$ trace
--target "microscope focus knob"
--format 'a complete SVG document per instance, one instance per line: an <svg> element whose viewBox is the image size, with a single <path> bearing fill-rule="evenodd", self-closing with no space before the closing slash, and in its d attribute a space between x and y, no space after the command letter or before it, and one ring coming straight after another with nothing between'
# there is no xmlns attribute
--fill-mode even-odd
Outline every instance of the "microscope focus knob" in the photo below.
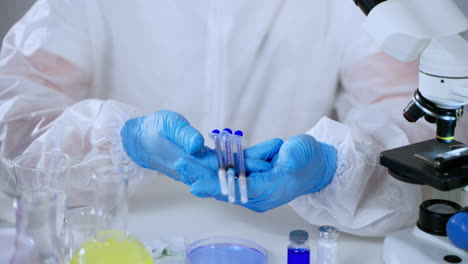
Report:
<svg viewBox="0 0 468 264"><path fill-rule="evenodd" d="M446 229L449 240L457 247L468 251L468 207L465 207L463 211L456 214L451 217L447 223Z"/></svg>

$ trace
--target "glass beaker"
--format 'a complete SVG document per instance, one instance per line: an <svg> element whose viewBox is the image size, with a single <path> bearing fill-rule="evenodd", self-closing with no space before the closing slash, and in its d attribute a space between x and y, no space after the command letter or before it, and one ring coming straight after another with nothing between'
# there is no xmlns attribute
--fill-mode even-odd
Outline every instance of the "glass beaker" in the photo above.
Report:
<svg viewBox="0 0 468 264"><path fill-rule="evenodd" d="M18 201L16 212L16 236L15 249L10 264L23 264L25 253L35 258L29 263L46 264L61 264L66 263L63 254L63 246L60 242L57 224L57 212L60 206L59 198L60 194L56 190L48 189L37 189L33 190L24 191ZM30 248L23 247L24 243L19 242L25 238L30 238L34 244L34 255Z"/></svg>
<svg viewBox="0 0 468 264"><path fill-rule="evenodd" d="M17 197L21 197L24 192L37 189L49 189L54 190L58 201L57 214L57 232L59 236L61 244L65 244L65 230L64 225L65 213L68 207L67 203L67 195L66 193L69 180L69 176L70 160L69 156L64 153L58 152L27 152L16 158L14 162L14 167Z"/></svg>
<svg viewBox="0 0 468 264"><path fill-rule="evenodd" d="M103 229L97 227L97 210L93 207L82 207L69 210L66 214L66 218L67 228L69 240L69 252L68 254L70 259L72 258L75 251L84 243L88 240L95 237L98 229Z"/></svg>
<svg viewBox="0 0 468 264"><path fill-rule="evenodd" d="M57 152L28 152L30 153L25 153L15 159L14 166L17 194L19 197L22 192L33 189L47 188L51 188L64 191L65 193L69 180L69 176L70 158L65 153Z"/></svg>
<svg viewBox="0 0 468 264"><path fill-rule="evenodd" d="M93 172L93 181L95 200L95 206L79 208L71 210L67 213L67 223L70 239L70 250L71 264L84 264L89 263L112 264L124 264L128 263L141 264L152 264L153 260L150 254L142 243L132 236L127 233L128 203L127 189L128 185L128 178L116 168L102 168L97 171Z"/></svg>

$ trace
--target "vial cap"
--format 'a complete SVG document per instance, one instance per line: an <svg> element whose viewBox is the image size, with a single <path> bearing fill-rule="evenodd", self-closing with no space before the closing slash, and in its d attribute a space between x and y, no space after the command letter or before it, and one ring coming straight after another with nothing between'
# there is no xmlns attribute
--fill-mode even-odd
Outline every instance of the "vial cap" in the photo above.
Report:
<svg viewBox="0 0 468 264"><path fill-rule="evenodd" d="M339 238L339 230L336 228L332 226L320 226L319 229L320 235L319 233L320 238L327 239L334 239L334 240Z"/></svg>
<svg viewBox="0 0 468 264"><path fill-rule="evenodd" d="M301 244L307 241L308 239L308 234L306 231L302 230L293 230L295 231L291 231L289 235L289 240L292 242L299 244Z"/></svg>

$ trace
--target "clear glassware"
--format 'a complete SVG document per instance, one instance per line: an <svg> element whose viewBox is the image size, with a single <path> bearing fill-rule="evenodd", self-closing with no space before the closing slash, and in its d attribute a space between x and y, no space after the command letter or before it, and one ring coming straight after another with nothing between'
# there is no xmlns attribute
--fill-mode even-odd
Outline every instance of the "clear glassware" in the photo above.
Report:
<svg viewBox="0 0 468 264"><path fill-rule="evenodd" d="M64 228L65 213L68 208L67 190L69 181L70 160L69 156L61 152L27 152L16 158L14 162L14 168L16 184L17 197L20 198L24 192L37 189L49 189L54 190L58 202L57 211L57 232L58 232L61 244L65 245L65 226Z"/></svg>
<svg viewBox="0 0 468 264"><path fill-rule="evenodd" d="M70 209L66 214L67 229L68 233L69 241L69 248L68 257L72 260L73 255L78 248L84 243L92 238L96 236L98 229L103 229L97 227L97 218L98 216L95 207L79 207L81 208Z"/></svg>
<svg viewBox="0 0 468 264"><path fill-rule="evenodd" d="M11 258L13 254L15 247L22 247L22 254L18 254L17 258L19 263L34 263L35 258L34 253L34 241L27 237L17 237L15 228L0 228L0 247L2 250L0 254L0 263L10 263Z"/></svg>
<svg viewBox="0 0 468 264"><path fill-rule="evenodd" d="M128 211L128 177L116 167L107 167L93 172L93 179L95 191L94 190L95 198L95 207L97 211L97 232L102 231L101 228L108 230L114 230L127 231Z"/></svg>
<svg viewBox="0 0 468 264"><path fill-rule="evenodd" d="M287 264L310 264L310 247L308 246L308 242L309 236L307 232L303 230L295 230L290 232L289 237L290 243L288 247L288 251Z"/></svg>
<svg viewBox="0 0 468 264"><path fill-rule="evenodd" d="M66 217L70 240L70 264L77 264L98 263L102 264L124 264L128 263L141 264L152 264L153 260L151 255L142 243L132 236L127 231L128 207L128 195L127 191L128 183L128 178L116 168L103 168L94 172L92 186L94 186L95 204L93 207L86 207L74 209L67 212Z"/></svg>
<svg viewBox="0 0 468 264"><path fill-rule="evenodd" d="M33 190L24 191L18 201L16 211L16 239L14 252L9 264L24 264L24 256L27 255L35 260L28 263L43 264L65 264L65 259L63 253L63 245L61 244L58 232L57 213L61 205L59 199L60 194L56 190L48 189L37 189ZM34 246L32 251L30 247L24 247L25 243L20 243L26 238L32 239Z"/></svg>
<svg viewBox="0 0 468 264"><path fill-rule="evenodd" d="M33 189L50 188L61 190L65 192L68 185L69 179L70 158L65 153L57 152L29 152L17 157L14 162L14 169L16 182L17 194L20 196L22 192Z"/></svg>
<svg viewBox="0 0 468 264"><path fill-rule="evenodd" d="M317 247L317 264L335 264L339 263L339 239L340 233L338 229L332 226L319 226L319 237Z"/></svg>

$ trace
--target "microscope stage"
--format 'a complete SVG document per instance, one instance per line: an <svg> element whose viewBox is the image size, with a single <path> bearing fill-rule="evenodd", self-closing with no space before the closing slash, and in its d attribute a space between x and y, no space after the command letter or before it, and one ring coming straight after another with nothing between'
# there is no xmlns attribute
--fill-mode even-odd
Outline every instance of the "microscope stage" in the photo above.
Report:
<svg viewBox="0 0 468 264"><path fill-rule="evenodd" d="M468 186L468 162L463 161L463 163L456 166L440 169L436 169L429 163L414 157L417 154L433 161L437 155L453 150L449 146L460 145L464 144L456 141L445 144L434 139L382 152L380 156L380 164L388 168L391 175L399 180L411 183L428 185L442 191L447 191L466 186Z"/></svg>

